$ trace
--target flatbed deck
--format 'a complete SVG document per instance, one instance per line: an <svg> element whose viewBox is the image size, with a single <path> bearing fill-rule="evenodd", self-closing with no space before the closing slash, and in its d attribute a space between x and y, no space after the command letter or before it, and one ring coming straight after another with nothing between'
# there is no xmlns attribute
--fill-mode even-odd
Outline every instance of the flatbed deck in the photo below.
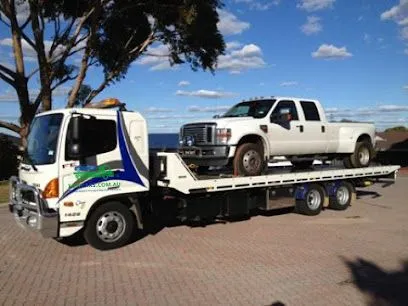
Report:
<svg viewBox="0 0 408 306"><path fill-rule="evenodd" d="M259 176L245 177L234 177L230 174L219 173L215 172L207 175L197 175L187 167L179 154L161 152L157 154L158 162L158 171L159 175L157 178L157 186L171 188L185 194L201 193L206 192L229 191L237 189L242 189L302 184L323 181L331 181L348 179L373 178L378 178L390 176L394 176L400 167L395 165L391 166L375 166L364 168L347 169L324 165L315 166L309 170L295 170L292 168L277 169L277 167L272 167L267 174Z"/></svg>

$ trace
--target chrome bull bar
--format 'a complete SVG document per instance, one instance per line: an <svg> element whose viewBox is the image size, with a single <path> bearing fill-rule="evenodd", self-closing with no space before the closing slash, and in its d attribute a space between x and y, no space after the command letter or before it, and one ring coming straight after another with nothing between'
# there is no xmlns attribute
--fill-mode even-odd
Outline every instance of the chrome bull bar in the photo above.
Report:
<svg viewBox="0 0 408 306"><path fill-rule="evenodd" d="M43 237L58 237L58 211L48 210L47 202L42 198L40 190L33 186L23 183L18 177L14 176L9 179L9 208L11 213L13 213L17 223L25 229L36 232L40 232ZM24 197L22 193L30 194L29 201Z"/></svg>

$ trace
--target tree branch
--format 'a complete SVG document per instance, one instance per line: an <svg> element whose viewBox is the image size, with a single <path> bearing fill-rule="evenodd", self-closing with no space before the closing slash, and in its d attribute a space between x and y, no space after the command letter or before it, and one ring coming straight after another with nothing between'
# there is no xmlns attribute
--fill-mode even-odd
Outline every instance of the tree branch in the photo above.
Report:
<svg viewBox="0 0 408 306"><path fill-rule="evenodd" d="M0 127L5 128L9 130L11 130L19 134L19 133L21 129L18 125L14 124L15 123L5 122L0 120Z"/></svg>
<svg viewBox="0 0 408 306"><path fill-rule="evenodd" d="M15 71L13 71L7 67L1 64L0 65L0 71L5 73L8 74L11 78L15 78L16 74Z"/></svg>
<svg viewBox="0 0 408 306"><path fill-rule="evenodd" d="M8 76L4 75L1 71L0 73L0 79L1 79L7 83L11 86L16 89L16 87L15 80L11 79Z"/></svg>

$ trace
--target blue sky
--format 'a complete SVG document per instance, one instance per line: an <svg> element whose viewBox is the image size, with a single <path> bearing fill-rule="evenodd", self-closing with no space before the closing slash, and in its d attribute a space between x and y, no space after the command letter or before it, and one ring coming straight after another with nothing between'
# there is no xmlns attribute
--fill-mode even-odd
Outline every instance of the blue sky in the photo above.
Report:
<svg viewBox="0 0 408 306"><path fill-rule="evenodd" d="M209 72L192 72L187 65L170 67L166 58L144 56L132 65L125 80L111 86L98 96L98 100L108 97L115 97L126 103L129 109L141 112L147 118L150 132L178 132L181 125L189 121L204 119L223 112L229 107L242 100L257 96L285 95L320 99L331 119L338 120L345 118L356 120L374 122L378 130L397 125L408 125L408 0L226 0L224 9L220 11L221 20L219 26L227 44L226 55L219 58L218 67L214 75ZM0 120L14 121L18 115L18 105L11 89L4 82L0 84ZM9 32L0 25L0 63L12 63ZM63 107L69 87L67 85L54 95L54 108ZM96 86L101 79L101 73L96 67L89 70L87 82ZM150 53L166 55L167 49L163 45L151 46ZM38 79L30 83L32 92L38 91ZM35 60L29 57L26 66L31 69L35 67Z"/></svg>

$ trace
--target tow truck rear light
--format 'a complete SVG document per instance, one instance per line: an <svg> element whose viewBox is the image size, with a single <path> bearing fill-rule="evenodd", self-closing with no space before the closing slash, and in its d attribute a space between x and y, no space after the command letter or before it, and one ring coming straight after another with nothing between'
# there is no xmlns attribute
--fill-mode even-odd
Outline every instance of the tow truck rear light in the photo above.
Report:
<svg viewBox="0 0 408 306"><path fill-rule="evenodd" d="M216 132L217 143L226 144L228 143L229 139L230 139L232 134L231 133L231 129L227 129L223 128L224 129L217 129Z"/></svg>
<svg viewBox="0 0 408 306"><path fill-rule="evenodd" d="M58 178L55 178L50 181L49 181L44 190L42 193L42 197L46 199L47 198L54 198L59 196L59 183Z"/></svg>

